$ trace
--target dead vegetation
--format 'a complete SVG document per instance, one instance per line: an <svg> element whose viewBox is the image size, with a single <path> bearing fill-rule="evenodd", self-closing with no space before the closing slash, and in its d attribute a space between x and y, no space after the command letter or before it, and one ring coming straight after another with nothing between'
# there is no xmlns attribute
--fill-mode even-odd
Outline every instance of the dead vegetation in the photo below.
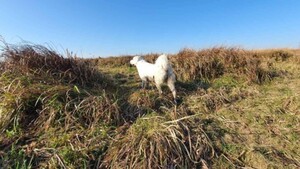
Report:
<svg viewBox="0 0 300 169"><path fill-rule="evenodd" d="M89 63L81 59L70 56L65 58L53 51L41 46L6 46L2 55L6 58L2 66L2 70L0 79L0 97L2 101L0 105L0 132L5 135L0 140L2 149L0 154L1 158L0 163L1 167L27 167L31 166L38 167L75 167L84 163L88 166L96 165L97 157L93 157L99 152L102 152L108 142L108 126L112 126L123 123L118 105L112 94L108 95L104 89L112 90L115 86L106 87L106 83L110 81L105 77ZM95 142L94 138L99 138L104 139L99 144ZM11 159L19 159L18 164ZM76 157L77 162L73 162ZM79 151L73 146L78 147Z"/></svg>
<svg viewBox="0 0 300 169"><path fill-rule="evenodd" d="M241 49L237 48L233 48L217 47L219 48L214 48L196 51L191 49L185 49L181 51L174 57L172 61L174 65L175 71L177 74L177 78L183 81L190 81L201 80L205 79L210 80L217 78L225 74L229 74L231 73L237 76L244 76L250 82L254 82L260 84L269 81L278 75L276 71L271 68L273 67L264 68L261 64L261 60L258 58L256 53L252 51L248 51Z"/></svg>
<svg viewBox="0 0 300 169"><path fill-rule="evenodd" d="M243 76L247 78L249 82L254 82L259 84L270 81L275 77L279 76L279 73L270 65L267 67L263 67L262 65L260 56L264 56L272 58L276 58L276 60L285 60L292 56L292 54L284 51L273 51L269 53L258 53L254 51L247 51L243 49L236 48L216 47L217 48L205 49L197 51L192 49L185 49L181 50L178 54L171 55L170 58L178 80L187 82L203 80L211 80L219 77L225 74L229 73L233 73L238 76ZM127 65L133 56L125 56L127 57L105 58L98 59L98 64L102 66L109 65L118 66L122 66ZM154 63L159 54L151 54L143 56L148 62Z"/></svg>
<svg viewBox="0 0 300 169"><path fill-rule="evenodd" d="M201 120L195 116L185 116L184 118L168 121L160 116L155 116L146 116L137 120L127 131L125 135L121 134L117 140L110 146L104 159L103 167L108 168L123 168L127 167L132 168L181 168L190 167L194 168L199 167L207 168L208 163L214 156L214 148L205 132L202 128Z"/></svg>
<svg viewBox="0 0 300 169"><path fill-rule="evenodd" d="M68 52L66 58L52 50L47 48L43 46L37 45L29 45L25 44L20 46L5 44L6 45L3 50L2 57L5 61L1 66L3 71L17 72L25 74L26 73L43 76L43 74L49 75L57 81L62 81L70 84L75 83L84 86L88 85L103 84L105 81L105 79L101 73L99 73L91 63L72 55Z"/></svg>

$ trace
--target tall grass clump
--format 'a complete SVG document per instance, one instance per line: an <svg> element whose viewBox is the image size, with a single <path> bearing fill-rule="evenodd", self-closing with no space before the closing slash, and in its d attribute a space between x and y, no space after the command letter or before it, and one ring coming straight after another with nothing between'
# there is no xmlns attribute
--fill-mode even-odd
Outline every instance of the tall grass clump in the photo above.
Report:
<svg viewBox="0 0 300 169"><path fill-rule="evenodd" d="M187 116L183 118L172 121L169 120L164 117L153 114L138 119L127 131L124 135L120 134L119 139L113 142L104 158L103 168L188 168L207 167L207 162L214 157L214 150L208 137L202 128L201 120L195 116Z"/></svg>
<svg viewBox="0 0 300 169"><path fill-rule="evenodd" d="M172 58L172 61L178 80L185 81L191 81L203 79L210 79L215 78L222 75L224 72L224 66L220 59L214 56L211 56L199 55L199 52L196 51L191 49L184 49Z"/></svg>
<svg viewBox="0 0 300 169"><path fill-rule="evenodd" d="M109 92L115 90L114 85L107 86L106 84L110 81L90 63L78 58L73 57L68 54L66 58L58 54L54 51L38 45L24 45L20 46L6 45L1 56L5 58L1 65L0 86L0 132L2 136L0 138L0 168L17 168L21 165L25 168L64 168L91 167L96 166L100 159L97 157L105 152L109 141L113 133L112 128L123 123L117 99Z"/></svg>
<svg viewBox="0 0 300 169"><path fill-rule="evenodd" d="M261 57L266 58L274 59L276 61L286 61L290 58L294 56L293 51L286 49L288 50L278 49L271 49L269 50L259 50L257 51L257 55Z"/></svg>
<svg viewBox="0 0 300 169"><path fill-rule="evenodd" d="M40 45L28 45L26 44L18 46L19 45L10 45L6 44L5 48L3 50L2 57L5 61L2 66L4 70L5 69L11 71L18 71L22 73L28 72L37 75L44 75L41 73L45 73L55 78L55 80L61 80L67 83L74 83L85 86L86 85L93 85L99 83L104 83L105 79L101 73L99 73L91 62L87 62L79 58L68 53L66 57L64 57L53 50L52 50Z"/></svg>
<svg viewBox="0 0 300 169"><path fill-rule="evenodd" d="M53 112L66 111L72 109L70 108L62 110L61 104L65 104L64 106L72 107L73 111L80 110L84 108L87 110L82 113L91 112L109 110L105 105L108 104L108 107L112 106L111 98L103 92L105 87L104 83L109 81L89 63L77 58L70 56L66 58L45 47L36 45L24 45L20 46L6 45L3 51L2 55L5 59L1 66L2 74L1 72L0 90L2 101L1 115L16 114L17 112L26 113L26 112L31 115L35 114L41 116L50 106L51 109L56 108ZM98 96L91 95L90 93L82 89L87 86L96 88L90 88L91 92L97 92ZM8 122L6 119L1 122ZM105 99L100 99L99 95ZM49 120L52 118L45 117ZM1 125L3 128L5 125ZM117 109L115 112L118 113Z"/></svg>
<svg viewBox="0 0 300 169"><path fill-rule="evenodd" d="M273 70L264 68L262 67L261 62L257 57L256 53L237 48L232 48L219 47L215 48L207 49L197 51L190 49L184 49L177 54L171 58L178 79L182 81L208 80L212 79L217 78L226 73L230 73L246 77L249 81L254 82L259 84L272 79L276 74Z"/></svg>

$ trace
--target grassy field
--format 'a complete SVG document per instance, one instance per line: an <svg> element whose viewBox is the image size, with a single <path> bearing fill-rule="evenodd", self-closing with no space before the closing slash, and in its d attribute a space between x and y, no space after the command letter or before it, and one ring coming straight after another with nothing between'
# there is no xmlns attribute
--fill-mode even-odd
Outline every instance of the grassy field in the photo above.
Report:
<svg viewBox="0 0 300 169"><path fill-rule="evenodd" d="M0 168L204 168L300 168L300 50L282 49L252 51L236 48L220 47L200 50L184 49L177 54L170 55L170 59L177 77L178 105L173 105L171 92L165 87L163 96L159 95L154 85L150 85L149 89L142 90L136 68L128 66L131 56L91 59L81 59L69 54L64 57L45 47L27 45L21 46L5 45L2 56L7 60L1 64L0 89ZM159 54L150 54L143 56L152 63Z"/></svg>

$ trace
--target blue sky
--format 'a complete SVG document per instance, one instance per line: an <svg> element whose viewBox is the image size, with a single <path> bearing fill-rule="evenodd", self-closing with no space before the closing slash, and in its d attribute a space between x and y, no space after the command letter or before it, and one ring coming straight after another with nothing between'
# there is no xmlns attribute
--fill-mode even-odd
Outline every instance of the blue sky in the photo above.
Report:
<svg viewBox="0 0 300 169"><path fill-rule="evenodd" d="M49 45L60 51L67 49L74 52L83 57L90 57L148 53L152 52L165 53L175 53L186 47L197 49L223 45L228 46L237 46L250 49L263 48L300 48L300 0L294 0L126 0L100 0L96 1L62 0L50 0L46 1L36 0L0 0L0 35L9 43L18 43L23 40L38 44Z"/></svg>

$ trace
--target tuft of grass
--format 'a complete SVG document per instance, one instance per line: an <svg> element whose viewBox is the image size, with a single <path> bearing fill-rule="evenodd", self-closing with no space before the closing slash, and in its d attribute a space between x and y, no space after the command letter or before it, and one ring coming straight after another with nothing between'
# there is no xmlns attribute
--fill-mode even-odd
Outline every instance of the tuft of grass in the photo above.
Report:
<svg viewBox="0 0 300 169"><path fill-rule="evenodd" d="M178 79L183 81L187 81L205 79L211 80L219 77L227 73L231 73L239 76L243 76L252 82L260 84L273 78L277 75L272 71L268 69L264 69L261 64L261 61L257 57L257 53L237 48L230 48L220 47L218 48L206 49L197 51L190 49L185 49L181 51L176 55L172 56L172 61Z"/></svg>
<svg viewBox="0 0 300 169"><path fill-rule="evenodd" d="M98 156L104 153L107 148L108 142L114 133L113 132L114 126L120 125L124 122L120 110L117 100L110 91L116 90L115 85L106 86L106 82L110 81L92 65L84 60L70 57L65 58L53 51L41 46L32 45L18 46L7 45L2 54L6 61L1 65L0 86L0 97L2 102L0 104L0 133L3 135L0 138L0 167L32 168L74 168L81 167L90 168L97 165L100 162Z"/></svg>
<svg viewBox="0 0 300 169"><path fill-rule="evenodd" d="M10 148L5 158L1 159L0 158L0 163L3 168L10 168L23 169L32 168L34 164L33 163L33 156L31 157L26 153L24 149L19 148L18 146L13 144ZM14 162L10 164L10 163L13 158L14 160Z"/></svg>
<svg viewBox="0 0 300 169"><path fill-rule="evenodd" d="M114 141L108 150L104 160L103 167L112 168L122 168L126 167L133 168L170 168L201 167L207 167L207 161L214 157L214 150L208 137L202 128L201 121L195 116L185 117L181 119L170 121L161 116L159 116L154 113L150 115L140 118L130 127L124 135L120 135L118 140Z"/></svg>
<svg viewBox="0 0 300 169"><path fill-rule="evenodd" d="M189 81L205 79L210 79L215 78L221 76L224 72L224 66L219 58L215 57L205 56L199 53L202 51L198 52L190 49L185 49L181 51L176 55L171 58L172 64L174 65L174 69L176 73L177 79L183 81Z"/></svg>
<svg viewBox="0 0 300 169"><path fill-rule="evenodd" d="M6 45L3 50L2 57L6 60L2 65L2 71L17 72L25 74L29 73L33 74L37 76L45 76L42 74L46 74L55 77L55 81L61 81L72 84L76 83L83 86L88 86L100 84L104 85L107 81L103 75L98 71L96 69L91 63L72 55L73 54L68 53L66 58L52 50L40 45L26 45L17 46L5 44Z"/></svg>
<svg viewBox="0 0 300 169"><path fill-rule="evenodd" d="M293 57L294 56L293 52L289 51L291 50L278 49L280 50L276 49L272 49L274 50L263 50L258 52L257 54L262 57L267 58L274 59L276 61L287 61L288 59Z"/></svg>

